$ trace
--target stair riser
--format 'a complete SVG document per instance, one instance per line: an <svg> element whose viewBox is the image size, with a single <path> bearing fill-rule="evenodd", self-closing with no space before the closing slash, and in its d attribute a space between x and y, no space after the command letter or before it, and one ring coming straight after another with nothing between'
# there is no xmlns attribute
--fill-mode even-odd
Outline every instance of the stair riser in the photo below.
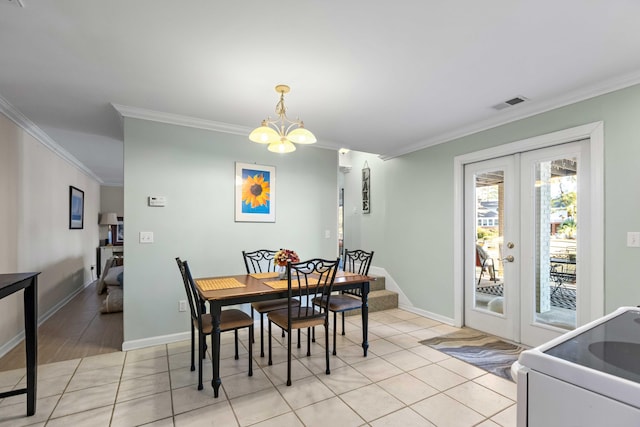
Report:
<svg viewBox="0 0 640 427"><path fill-rule="evenodd" d="M369 313L373 312L396 308L398 307L398 294L388 291L377 291L369 293L368 303ZM345 312L346 316L360 315L361 311L360 309Z"/></svg>
<svg viewBox="0 0 640 427"><path fill-rule="evenodd" d="M373 291L384 290L385 288L385 277L381 276L376 277L376 280L370 282L370 292Z"/></svg>

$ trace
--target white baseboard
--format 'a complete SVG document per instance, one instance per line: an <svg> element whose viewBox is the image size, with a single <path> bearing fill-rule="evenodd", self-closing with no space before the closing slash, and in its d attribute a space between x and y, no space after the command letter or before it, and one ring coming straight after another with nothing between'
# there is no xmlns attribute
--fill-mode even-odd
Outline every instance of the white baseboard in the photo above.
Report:
<svg viewBox="0 0 640 427"><path fill-rule="evenodd" d="M454 319L437 314L424 310L411 306L399 305L399 308L434 320L447 324L451 326L455 326Z"/></svg>
<svg viewBox="0 0 640 427"><path fill-rule="evenodd" d="M415 307L388 272L384 268L371 266L369 272L372 275L385 277L385 285L387 289L398 293L399 308L446 324L453 325L455 324L454 319L420 309Z"/></svg>
<svg viewBox="0 0 640 427"><path fill-rule="evenodd" d="M191 335L189 331L184 332L166 335L152 337L135 340L124 341L122 345L122 351L126 351L149 347L187 340L191 340Z"/></svg>

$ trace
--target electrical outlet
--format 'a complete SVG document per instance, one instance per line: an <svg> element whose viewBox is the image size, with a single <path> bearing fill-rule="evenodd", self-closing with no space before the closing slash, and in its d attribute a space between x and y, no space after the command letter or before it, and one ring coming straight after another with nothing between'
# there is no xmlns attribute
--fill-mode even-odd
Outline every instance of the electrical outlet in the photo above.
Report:
<svg viewBox="0 0 640 427"><path fill-rule="evenodd" d="M180 300L179 303L179 312L186 312L187 310L187 301L185 300Z"/></svg>

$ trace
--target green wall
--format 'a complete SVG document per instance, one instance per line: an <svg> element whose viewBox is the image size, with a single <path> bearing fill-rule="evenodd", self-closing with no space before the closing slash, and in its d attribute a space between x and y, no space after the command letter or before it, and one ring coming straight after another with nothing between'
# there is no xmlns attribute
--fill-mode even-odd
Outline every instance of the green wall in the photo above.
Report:
<svg viewBox="0 0 640 427"><path fill-rule="evenodd" d="M626 248L626 231L640 231L640 86L633 86L478 133L380 163L375 163L377 171L372 168L372 176L384 175L384 185L372 185L372 216L382 216L373 221L365 215L351 215L351 225L358 233L345 233L345 246L353 247L363 244L370 235L384 235L384 245L377 248L375 265L385 268L398 284L415 308L444 317L454 318L453 257L453 208L454 204L453 173L454 160L456 156L597 121L604 121L605 231L604 263L605 277L605 313L624 305L640 305L640 248ZM347 181L347 185L360 185L354 181ZM361 166L354 164L354 171Z"/></svg>
<svg viewBox="0 0 640 427"><path fill-rule="evenodd" d="M186 298L175 260L177 256L188 260L194 276L211 276L244 273L241 250L283 247L293 249L304 259L315 257L337 258L337 152L308 146L300 146L296 152L286 155L268 152L266 146L251 143L247 137L142 120L126 118L124 126L125 297L124 327L126 348L154 344L144 339L171 341L171 336L189 331L188 313L178 313L178 301ZM235 161L276 166L276 223L235 223L234 218ZM167 207L147 207L147 196L166 196ZM154 244L138 244L140 231L154 231ZM325 230L330 230L330 238L325 237Z"/></svg>

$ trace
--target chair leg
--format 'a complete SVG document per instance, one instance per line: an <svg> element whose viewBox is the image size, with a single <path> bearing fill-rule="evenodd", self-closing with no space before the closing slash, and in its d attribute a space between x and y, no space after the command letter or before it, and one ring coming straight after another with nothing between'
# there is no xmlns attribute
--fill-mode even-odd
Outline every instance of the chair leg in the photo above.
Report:
<svg viewBox="0 0 640 427"><path fill-rule="evenodd" d="M308 358L311 354L310 350L311 348L311 329L310 327L306 329L308 329L308 334L307 332L308 337L307 342L307 356Z"/></svg>
<svg viewBox="0 0 640 427"><path fill-rule="evenodd" d="M238 360L239 358L239 354L238 349L239 351L238 340L238 329L236 329L234 330L235 344L235 360Z"/></svg>
<svg viewBox="0 0 640 427"><path fill-rule="evenodd" d="M476 287L479 287L483 275L484 267L484 262L481 267L480 273Z"/></svg>
<svg viewBox="0 0 640 427"><path fill-rule="evenodd" d="M252 325L249 329L249 343L248 348L249 352L248 356L249 360L249 371L248 376L252 376L253 375L252 362L252 345L254 341L254 328L253 323Z"/></svg>
<svg viewBox="0 0 640 427"><path fill-rule="evenodd" d="M203 388L202 378L203 362L204 354L205 350L204 349L205 345L204 343L206 335L199 333L199 353L198 357L199 361L198 370L198 390L202 390Z"/></svg>
<svg viewBox="0 0 640 427"><path fill-rule="evenodd" d="M315 325L312 329L312 342L315 342L316 341L315 334Z"/></svg>
<svg viewBox="0 0 640 427"><path fill-rule="evenodd" d="M345 333L345 312L343 312L341 313L342 321L342 334L344 337Z"/></svg>
<svg viewBox="0 0 640 427"><path fill-rule="evenodd" d="M252 306L251 308L251 318L253 322L254 320L254 310ZM255 343L255 341L252 342ZM261 315L262 317L262 314Z"/></svg>
<svg viewBox="0 0 640 427"><path fill-rule="evenodd" d="M195 329L192 321L191 323L191 371L195 371Z"/></svg>
<svg viewBox="0 0 640 427"><path fill-rule="evenodd" d="M302 330L298 329L298 339L297 348L301 348L301 331Z"/></svg>
<svg viewBox="0 0 640 427"><path fill-rule="evenodd" d="M263 336L264 332L264 323L263 325L264 319L264 314L262 313L260 313L260 329L261 327L260 334L260 341L261 351L260 356L263 357L264 357L264 340Z"/></svg>
<svg viewBox="0 0 640 427"><path fill-rule="evenodd" d="M336 335L338 326L337 324L336 317L337 314L334 310L333 315L333 321L334 325L333 336L333 350L332 354L335 355L337 355L337 349L336 351L337 345Z"/></svg>
<svg viewBox="0 0 640 427"><path fill-rule="evenodd" d="M269 337L268 344L268 365L272 365L272 339L271 335L272 329L272 324L271 320L269 320L268 325L268 333Z"/></svg>
<svg viewBox="0 0 640 427"><path fill-rule="evenodd" d="M326 374L329 375L330 373L330 367L329 362L330 364L329 355L329 349L328 320L328 316L325 321L324 327L325 329L325 345L326 365Z"/></svg>
<svg viewBox="0 0 640 427"><path fill-rule="evenodd" d="M291 386L292 382L291 381L291 341L291 329L288 330L287 339L287 351L288 355L287 356L287 386ZM300 342L298 339L298 349L300 345ZM300 329L298 329L299 334L300 333ZM290 324L289 327L290 329Z"/></svg>

